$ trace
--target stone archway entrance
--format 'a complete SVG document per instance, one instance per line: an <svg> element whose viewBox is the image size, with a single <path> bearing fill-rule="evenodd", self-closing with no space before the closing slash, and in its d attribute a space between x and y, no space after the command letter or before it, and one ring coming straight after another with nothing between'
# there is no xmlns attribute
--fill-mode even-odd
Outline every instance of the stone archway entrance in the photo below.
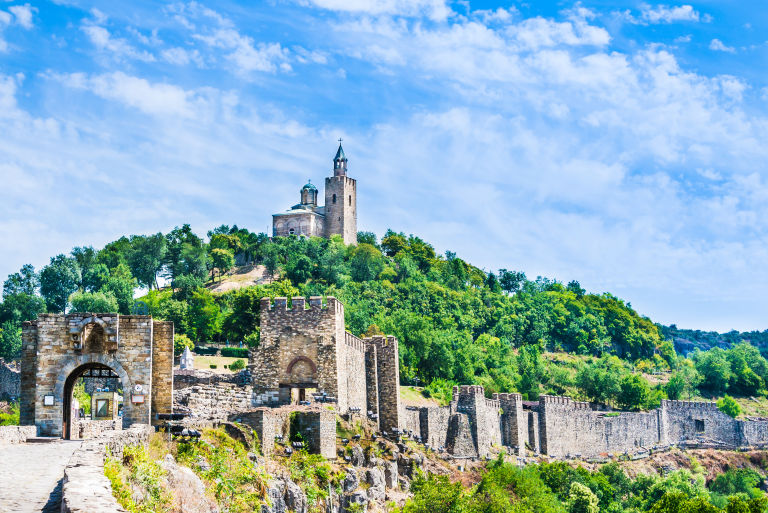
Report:
<svg viewBox="0 0 768 513"><path fill-rule="evenodd" d="M87 438L76 431L78 421L101 422L118 421L121 414L120 410L122 405L114 404L119 394L120 400L124 405L128 390L127 384L122 382L120 376L109 366L99 362L89 362L78 367L71 372L65 380L62 407L62 438L69 440L75 438ZM86 383L102 385L86 387L86 393L94 398L88 406L78 405L85 410L90 410L90 414L82 420L78 413L77 402L74 397L74 389L81 377ZM96 433L92 428L91 433Z"/></svg>

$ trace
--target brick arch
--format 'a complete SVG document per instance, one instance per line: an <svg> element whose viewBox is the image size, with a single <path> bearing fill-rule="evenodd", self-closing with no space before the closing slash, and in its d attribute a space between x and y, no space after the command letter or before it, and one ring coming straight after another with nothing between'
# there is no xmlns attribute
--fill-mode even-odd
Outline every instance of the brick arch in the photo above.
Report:
<svg viewBox="0 0 768 513"><path fill-rule="evenodd" d="M96 324L100 325L106 334L113 334L114 329L109 326L105 321L96 315L91 316L83 319L77 324L77 331L82 332L86 325L91 324Z"/></svg>
<svg viewBox="0 0 768 513"><path fill-rule="evenodd" d="M287 368L287 373L290 375L293 369L294 365L301 361L307 362L310 366L313 374L316 374L317 370L316 364L309 358L305 356L297 356L290 362Z"/></svg>
<svg viewBox="0 0 768 513"><path fill-rule="evenodd" d="M91 363L99 363L111 368L118 375L124 390L124 395L129 392L131 384L128 374L120 363L116 358L107 355L99 354L85 354L69 358L67 363L60 368L56 383L54 389L55 395L60 398L63 396L64 388L67 378L78 368Z"/></svg>

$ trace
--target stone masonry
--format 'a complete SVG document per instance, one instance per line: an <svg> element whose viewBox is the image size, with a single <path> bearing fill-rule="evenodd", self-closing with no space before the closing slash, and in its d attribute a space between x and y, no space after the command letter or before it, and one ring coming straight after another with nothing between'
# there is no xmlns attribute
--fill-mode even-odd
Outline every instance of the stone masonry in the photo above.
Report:
<svg viewBox="0 0 768 513"><path fill-rule="evenodd" d="M71 399L71 387L77 377L87 370L95 368L107 368L118 375L123 392L123 428L136 423L151 424L158 413L170 413L172 409L173 379L172 373L173 357L173 325L169 322L154 321L150 316L123 316L115 314L41 314L36 321L26 322L23 326L23 354L21 374L21 424L36 425L40 435L63 436L65 422L69 415L65 408ZM53 404L46 404L46 397L52 398Z"/></svg>
<svg viewBox="0 0 768 513"><path fill-rule="evenodd" d="M338 413L358 412L364 415L369 411L371 418L378 421L384 430L400 426L398 342L394 337L381 336L361 339L345 331L343 304L334 297L327 297L324 305L321 297L311 297L308 305L303 297L292 298L289 308L287 298L275 298L273 305L268 297L261 300L261 341L259 347L250 352L249 367L252 377L254 406L275 406L311 402L320 397L326 402L334 403Z"/></svg>
<svg viewBox="0 0 768 513"><path fill-rule="evenodd" d="M17 399L20 394L20 384L21 382L19 369L7 363L0 358L0 400L9 399Z"/></svg>

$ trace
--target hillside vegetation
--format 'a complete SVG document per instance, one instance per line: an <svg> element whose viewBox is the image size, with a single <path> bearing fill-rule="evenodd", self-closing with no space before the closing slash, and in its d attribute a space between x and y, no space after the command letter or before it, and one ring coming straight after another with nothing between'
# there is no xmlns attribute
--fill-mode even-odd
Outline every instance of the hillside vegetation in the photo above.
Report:
<svg viewBox="0 0 768 513"><path fill-rule="evenodd" d="M81 311L145 313L175 322L178 348L216 342L252 346L259 344L259 299L264 296L335 296L344 301L347 329L358 336L387 333L400 339L401 383L426 387L424 393L445 401L453 384L483 384L488 392L518 390L531 400L544 393L564 394L629 409L652 408L664 397L765 396L768 380L768 363L754 346L745 343L680 357L664 329L610 293L587 293L576 280L566 284L545 278L528 279L524 273L503 268L489 272L472 265L450 251L438 256L430 244L416 236L389 231L379 241L373 233L360 232L357 245L345 246L340 238L272 238L235 227L220 226L201 239L186 225L165 234L123 237L99 249L78 246L68 255L57 255L38 273L29 264L5 280L0 308L0 356L14 357L20 352L20 323L43 312ZM257 285L223 286L222 275L238 267ZM138 302L132 298L139 286L149 290ZM543 354L561 354L565 358L544 358ZM724 406L737 416L732 401Z"/></svg>

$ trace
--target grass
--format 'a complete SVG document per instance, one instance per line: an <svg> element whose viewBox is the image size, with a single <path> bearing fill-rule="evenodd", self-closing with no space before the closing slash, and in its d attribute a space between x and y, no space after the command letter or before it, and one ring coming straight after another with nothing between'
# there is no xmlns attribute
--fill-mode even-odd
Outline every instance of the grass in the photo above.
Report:
<svg viewBox="0 0 768 513"><path fill-rule="evenodd" d="M424 389L423 387L407 386L400 386L400 397L404 404L411 406L436 406L441 405L436 399L425 397L422 392Z"/></svg>
<svg viewBox="0 0 768 513"><path fill-rule="evenodd" d="M195 369L212 370L219 373L230 373L230 370L224 368L225 365L229 365L239 358L233 357L209 356L195 355L194 362ZM217 369L211 369L209 365L216 365Z"/></svg>

